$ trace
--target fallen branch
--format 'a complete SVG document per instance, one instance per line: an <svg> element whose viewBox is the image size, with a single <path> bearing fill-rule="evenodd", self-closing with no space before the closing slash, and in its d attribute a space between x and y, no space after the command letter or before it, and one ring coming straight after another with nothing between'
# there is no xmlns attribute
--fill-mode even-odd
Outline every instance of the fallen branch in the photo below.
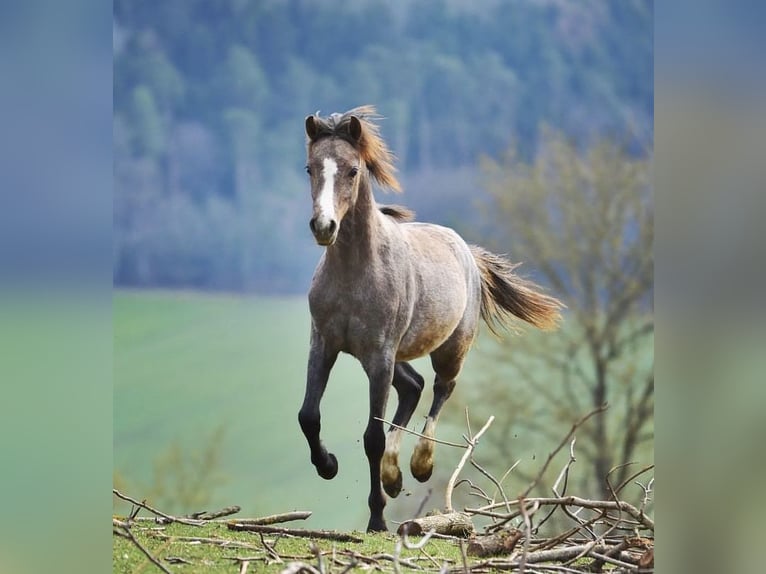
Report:
<svg viewBox="0 0 766 574"><path fill-rule="evenodd" d="M403 522L398 528L397 533L401 535L412 535L416 536L432 530L438 534L461 537L466 537L474 532L474 527L470 517L466 513L452 511L448 513L438 514L417 518Z"/></svg>
<svg viewBox="0 0 766 574"><path fill-rule="evenodd" d="M145 501L141 502L129 496L124 495L117 490L113 488L113 494L119 498L146 510L164 519L169 522L175 522L189 525L198 526L205 524L205 520L197 520L174 516L166 514L146 504Z"/></svg>
<svg viewBox="0 0 766 574"><path fill-rule="evenodd" d="M360 543L364 541L361 538L348 534L331 531L299 529L293 529L257 524L243 524L235 522L227 522L226 525L229 530L240 531L247 531L265 533L271 533L302 537L332 540L340 542L355 542Z"/></svg>
<svg viewBox="0 0 766 574"><path fill-rule="evenodd" d="M235 505L233 506L225 507L219 510L211 512L206 511L198 512L184 516L186 518L209 521L232 515L240 512L241 508L240 506Z"/></svg>
<svg viewBox="0 0 766 574"><path fill-rule="evenodd" d="M246 524L255 525L267 525L292 521L297 520L304 520L308 518L313 514L309 511L295 511L293 512L284 513L258 518L240 518L227 520L226 523Z"/></svg>

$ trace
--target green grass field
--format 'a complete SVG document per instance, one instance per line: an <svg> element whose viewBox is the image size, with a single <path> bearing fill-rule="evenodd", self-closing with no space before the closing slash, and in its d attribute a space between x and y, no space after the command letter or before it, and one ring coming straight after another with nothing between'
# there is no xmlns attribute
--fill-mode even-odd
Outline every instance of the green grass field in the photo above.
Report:
<svg viewBox="0 0 766 574"><path fill-rule="evenodd" d="M174 292L145 292L117 291L114 296L114 468L123 489L141 499L152 485L154 463L173 443L189 454L201 448L218 427L224 427L220 469L224 480L214 489L210 507L241 505L243 517L309 509L314 513L306 528L364 529L367 520L368 468L361 441L367 417L367 380L355 359L342 355L334 368L322 406L322 438L339 459L339 474L333 481L320 480L309 460L308 449L296 419L303 397L309 337L309 316L306 298L265 298ZM388 505L388 518L408 519L429 487L419 485ZM412 421L418 428L432 397L429 386ZM407 436L402 450L402 465L405 469L415 438ZM448 469L459 456L460 452L446 452L440 462ZM428 362L422 364L424 377L431 379ZM405 487L414 486L415 480L405 474ZM167 511L190 512L200 508L175 508ZM396 401L390 400L389 408L392 413ZM451 439L460 440L459 431Z"/></svg>
<svg viewBox="0 0 766 574"><path fill-rule="evenodd" d="M173 446L188 458L204 449L217 429L223 429L218 470L222 480L216 483L206 507L164 507L156 502L163 511L180 514L232 505L242 506L241 516L259 516L299 509L314 512L304 527L362 531L367 521L368 468L361 441L368 413L367 379L355 359L342 355L333 370L322 406L322 436L329 450L339 458L339 474L333 481L324 481L315 474L297 418L304 391L310 322L306 297L272 298L152 291L117 291L114 295L114 478L120 489L138 499L146 498L157 483L154 463L163 458L168 465L168 452ZM511 412L476 395L476 382L489 377L499 383L498 394L523 392L523 380L509 374L503 356L488 360L494 341L484 333L469 356L456 391L446 406L437 433L438 438L462 443L464 406L470 405L475 432L491 412L498 420L485 438L486 443L507 431L508 425L530 417L548 426L556 436L563 437L574 419L585 413L571 412L556 422L553 414L537 407ZM404 436L400 462L404 475L404 492L386 507L389 526L411 517L430 489L434 490L424 509L443 508L443 486L463 451L437 445L436 472L429 482L421 486L409 475L408 462L416 437ZM510 434L514 452L525 458L519 469L534 474L553 446L521 431ZM427 358L414 363L428 383L409 427L419 430L432 398L431 383L433 375ZM514 460L496 460L488 443L476 453L480 461L500 475ZM527 484L512 475L506 483L509 495ZM179 466L178 473L193 483L193 472ZM641 356L651 362L651 340ZM619 410L613 410L613 424L619 424ZM395 398L389 401L389 419L395 406ZM525 337L555 336L530 332ZM650 446L642 460L652 460ZM117 511L124 514L127 509L118 505Z"/></svg>

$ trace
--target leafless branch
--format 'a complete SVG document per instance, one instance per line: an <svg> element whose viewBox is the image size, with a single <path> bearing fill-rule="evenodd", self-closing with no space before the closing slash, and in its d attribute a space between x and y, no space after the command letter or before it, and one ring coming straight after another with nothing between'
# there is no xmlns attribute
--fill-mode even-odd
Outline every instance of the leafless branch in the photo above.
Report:
<svg viewBox="0 0 766 574"><path fill-rule="evenodd" d="M234 522L228 522L226 525L229 530L242 531L249 531L263 533L275 533L293 536L311 538L333 540L341 542L364 542L361 538L348 534L331 531L319 530L295 529L257 524L242 524Z"/></svg>
<svg viewBox="0 0 766 574"><path fill-rule="evenodd" d="M607 405L605 404L596 408L581 418L573 424L570 431L553 451L548 456L540 471L527 488L520 494L519 498L526 498L527 496L539 482L553 459L556 455L569 441L577 429L589 419L593 416L602 413L607 409Z"/></svg>
<svg viewBox="0 0 766 574"><path fill-rule="evenodd" d="M492 415L474 437L468 437L468 445L460 461L448 482L445 491L445 511L449 513L454 511L452 503L452 494L457 477L478 443L479 438L480 438L493 422L495 417Z"/></svg>
<svg viewBox="0 0 766 574"><path fill-rule="evenodd" d="M164 513L146 504L145 501L141 502L129 496L122 494L118 490L113 488L113 494L119 498L146 510L170 522L176 522L189 525L198 526L205 524L205 520L198 520L172 516Z"/></svg>

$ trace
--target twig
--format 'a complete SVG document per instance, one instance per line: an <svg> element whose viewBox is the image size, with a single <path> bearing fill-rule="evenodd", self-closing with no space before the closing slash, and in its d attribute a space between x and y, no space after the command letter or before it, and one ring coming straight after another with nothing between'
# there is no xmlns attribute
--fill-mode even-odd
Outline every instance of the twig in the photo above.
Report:
<svg viewBox="0 0 766 574"><path fill-rule="evenodd" d="M604 412L607 408L607 404L603 404L590 412L581 418L573 424L570 430L560 443L548 456L540 471L524 491L520 494L519 498L526 498L527 496L539 482L553 459L556 455L569 441L572 436L578 428L594 415Z"/></svg>
<svg viewBox="0 0 766 574"><path fill-rule="evenodd" d="M468 444L460 461L448 482L445 491L445 512L454 512L452 504L452 494L457 477L478 443L478 440L493 422L495 417L492 415L474 437L468 438Z"/></svg>
<svg viewBox="0 0 766 574"><path fill-rule="evenodd" d="M206 511L198 512L187 515L184 518L210 521L235 514L241 511L241 506L234 505L234 506L225 507L219 510L210 512Z"/></svg>
<svg viewBox="0 0 766 574"><path fill-rule="evenodd" d="M487 503L493 504L494 500L488 496L486 492L479 486L474 484L469 478L464 478L457 481L454 488L460 487L459 486L464 483L468 484L469 488L469 494L476 496L483 499ZM471 460L472 464L473 462L472 458Z"/></svg>
<svg viewBox="0 0 766 574"><path fill-rule="evenodd" d="M565 496L567 497L545 498L546 497L522 499L520 498L508 501L512 505L519 505L524 502L529 503L538 503L542 506L549 505L561 505L578 506L591 509L621 510L627 513L647 529L654 531L654 521L630 504L624 501L615 501L611 500L607 501L586 499L575 496ZM480 509L466 509L466 513L477 513L477 510L488 511L504 506L504 503L496 503ZM503 516L503 518L512 518L521 515L521 511L516 511L507 516Z"/></svg>
<svg viewBox="0 0 766 574"><path fill-rule="evenodd" d="M145 555L147 559L161 570L167 574L171 574L173 573L148 551L136 538L131 531L127 523L114 519L113 520L113 527L116 526L121 529L124 533L141 552Z"/></svg>
<svg viewBox="0 0 766 574"><path fill-rule="evenodd" d="M506 505L508 511L511 512L510 506L508 503L508 499L500 482L480 465L471 457L470 462L474 468L476 468L482 474L486 477L494 484L501 496Z"/></svg>
<svg viewBox="0 0 766 574"><path fill-rule="evenodd" d="M574 436L570 444L569 455L569 459L557 478L551 489L557 497L561 497L567 490L569 470L576 460L574 452L574 447L576 443L576 436ZM578 524L582 528L584 527L591 535L593 539L597 538L590 528L586 525L586 521L581 520L577 515L569 510L566 506L561 506L564 513ZM538 524L538 529L550 519L558 507L553 506L549 512ZM558 492L558 486L563 479L564 485L562 491Z"/></svg>
<svg viewBox="0 0 766 574"><path fill-rule="evenodd" d="M263 533L259 533L261 543L266 550L270 557L277 563L281 563L283 562L281 558L272 545L266 542L265 538Z"/></svg>
<svg viewBox="0 0 766 574"><path fill-rule="evenodd" d="M313 542L309 546L309 550L313 553L317 560L317 568L320 574L326 574L324 562L321 549Z"/></svg>
<svg viewBox="0 0 766 574"><path fill-rule="evenodd" d="M363 539L347 534L330 531L299 529L294 529L256 524L241 524L234 522L230 522L226 524L229 530L242 531L248 531L266 533L275 533L293 536L333 540L341 542L353 542L362 543Z"/></svg>
<svg viewBox="0 0 766 574"><path fill-rule="evenodd" d="M529 547L532 536L532 528L530 515L523 501L520 505L520 509L524 524L524 542L522 550L521 558L519 562L519 573L524 573L529 552ZM532 514L539 508L539 504L533 504Z"/></svg>
<svg viewBox="0 0 766 574"><path fill-rule="evenodd" d="M124 495L117 490L113 488L113 494L122 499L146 510L171 522L176 522L189 525L198 526L205 524L205 520L195 520L172 516L164 513L148 505L144 502L140 502L130 496Z"/></svg>
<svg viewBox="0 0 766 574"><path fill-rule="evenodd" d="M462 562L463 574L469 574L470 570L469 570L467 562L467 558L465 546L462 540L459 542L459 546Z"/></svg>
<svg viewBox="0 0 766 574"><path fill-rule="evenodd" d="M652 477L646 485L644 485L637 481L634 482L643 490L644 494L640 507L640 511L643 513L646 506L650 500L654 481L654 477Z"/></svg>
<svg viewBox="0 0 766 574"><path fill-rule="evenodd" d="M300 574L304 573L313 574L320 574L318 570L309 564L302 562L290 562L281 572L281 574Z"/></svg>
<svg viewBox="0 0 766 574"><path fill-rule="evenodd" d="M379 417L374 417L374 419L380 421L393 427L399 429L408 433L431 441L436 443L463 449L466 448L466 445L442 440L427 436L418 432L396 424Z"/></svg>
<svg viewBox="0 0 766 574"><path fill-rule="evenodd" d="M209 544L224 547L239 548L253 550L261 550L258 546L239 541L220 538L199 537L181 536L173 536L158 532L149 532L150 536L164 540L171 540L175 542L179 542L203 544Z"/></svg>
<svg viewBox="0 0 766 574"><path fill-rule="evenodd" d="M435 533L436 531L432 529L427 532L417 543L410 543L406 530L402 534L400 539L404 548L411 550L419 550L423 548Z"/></svg>
<svg viewBox="0 0 766 574"><path fill-rule="evenodd" d="M655 464L650 464L625 479L615 490L618 493L628 484L642 474L646 472L655 468Z"/></svg>
<svg viewBox="0 0 766 574"><path fill-rule="evenodd" d="M416 517L421 515L422 512L428 500L429 500L433 490L430 486L425 496L421 502L414 516Z"/></svg>

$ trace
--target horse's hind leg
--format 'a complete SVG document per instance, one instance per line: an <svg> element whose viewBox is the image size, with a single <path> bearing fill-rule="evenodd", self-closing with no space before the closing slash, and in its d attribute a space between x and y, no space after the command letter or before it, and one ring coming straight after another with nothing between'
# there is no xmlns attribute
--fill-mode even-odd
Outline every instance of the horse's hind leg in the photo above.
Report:
<svg viewBox="0 0 766 574"><path fill-rule="evenodd" d="M405 362L400 362L395 365L394 375L392 383L398 394L398 406L392 422L396 425L406 427L419 401L424 385L424 380L415 370L412 366ZM398 456L400 447L402 430L391 425L387 436L385 449L381 463L381 478L385 492L392 497L398 496L402 488L402 476L398 463Z"/></svg>
<svg viewBox="0 0 766 574"><path fill-rule="evenodd" d="M467 343L457 344L445 344L431 354L432 365L436 374L434 386L434 394L433 401L424 426L423 433L424 437L420 438L411 457L410 468L413 475L419 482L426 482L432 474L434 462L434 442L428 438L434 438L436 425L442 407L452 393L456 384L456 380L461 370L464 358L470 344L470 339Z"/></svg>

